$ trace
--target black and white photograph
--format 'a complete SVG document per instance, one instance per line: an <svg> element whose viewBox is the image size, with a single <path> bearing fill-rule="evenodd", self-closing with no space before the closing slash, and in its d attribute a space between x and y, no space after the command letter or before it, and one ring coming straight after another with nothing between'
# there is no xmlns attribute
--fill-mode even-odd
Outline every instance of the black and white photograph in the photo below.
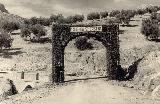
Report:
<svg viewBox="0 0 160 104"><path fill-rule="evenodd" d="M0 104L160 104L160 22L160 0L0 0Z"/></svg>

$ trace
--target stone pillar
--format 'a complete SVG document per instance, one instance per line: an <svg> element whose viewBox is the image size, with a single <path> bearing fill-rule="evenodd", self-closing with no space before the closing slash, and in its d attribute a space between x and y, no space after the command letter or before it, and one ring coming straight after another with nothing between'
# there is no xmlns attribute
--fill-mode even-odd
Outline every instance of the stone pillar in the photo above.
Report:
<svg viewBox="0 0 160 104"><path fill-rule="evenodd" d="M61 37L61 32L62 30L61 25L53 25L53 32L52 41L53 39L52 44L52 82L55 83L59 83L64 82L64 76L63 78L64 74L63 76L64 72L64 55Z"/></svg>

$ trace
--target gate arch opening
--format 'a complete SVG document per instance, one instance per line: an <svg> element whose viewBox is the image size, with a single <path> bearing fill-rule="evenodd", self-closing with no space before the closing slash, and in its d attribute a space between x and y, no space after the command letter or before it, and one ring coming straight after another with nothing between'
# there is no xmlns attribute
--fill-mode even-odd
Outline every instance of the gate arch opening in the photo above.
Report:
<svg viewBox="0 0 160 104"><path fill-rule="evenodd" d="M106 62L106 48L100 41L96 40L97 39L93 37L89 37L87 43L93 44L91 49L90 47L83 50L78 49L75 44L76 40L76 39L71 40L67 45L65 48L64 59L64 69L65 81L84 79L101 78L106 77L106 67L107 69ZM79 38L85 39L83 38L81 37L76 37Z"/></svg>
<svg viewBox="0 0 160 104"><path fill-rule="evenodd" d="M118 34L119 29L119 25L117 24L108 24L100 22L95 22L97 23L93 23L89 24L88 23L74 24L53 24L52 29L53 34L52 39L53 40L52 45L52 82L57 83L65 82L64 81L64 54L65 48L70 41L75 38L81 36L94 37L104 45L106 49L106 67L107 65L106 72L109 79L116 79L118 67L120 63L119 46L119 32Z"/></svg>

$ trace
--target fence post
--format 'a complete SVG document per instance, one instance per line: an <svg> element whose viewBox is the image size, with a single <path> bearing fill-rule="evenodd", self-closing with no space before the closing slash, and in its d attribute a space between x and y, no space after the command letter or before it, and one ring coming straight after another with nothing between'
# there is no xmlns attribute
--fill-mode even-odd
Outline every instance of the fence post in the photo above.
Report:
<svg viewBox="0 0 160 104"><path fill-rule="evenodd" d="M36 80L39 80L39 73L37 73L36 76Z"/></svg>
<svg viewBox="0 0 160 104"><path fill-rule="evenodd" d="M21 75L21 79L24 79L24 72L22 71Z"/></svg>

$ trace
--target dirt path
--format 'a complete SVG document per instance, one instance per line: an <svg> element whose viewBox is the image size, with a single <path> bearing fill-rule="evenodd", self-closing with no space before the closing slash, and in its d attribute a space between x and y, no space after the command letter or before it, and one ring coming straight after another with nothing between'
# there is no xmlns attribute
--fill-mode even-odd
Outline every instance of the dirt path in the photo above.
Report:
<svg viewBox="0 0 160 104"><path fill-rule="evenodd" d="M43 98L39 100L32 103L33 104L157 104L151 100L145 97L137 91L132 89L122 87L109 84L108 82L101 80L90 80L88 81L75 83L67 86L64 86L52 93L54 94L46 98Z"/></svg>

